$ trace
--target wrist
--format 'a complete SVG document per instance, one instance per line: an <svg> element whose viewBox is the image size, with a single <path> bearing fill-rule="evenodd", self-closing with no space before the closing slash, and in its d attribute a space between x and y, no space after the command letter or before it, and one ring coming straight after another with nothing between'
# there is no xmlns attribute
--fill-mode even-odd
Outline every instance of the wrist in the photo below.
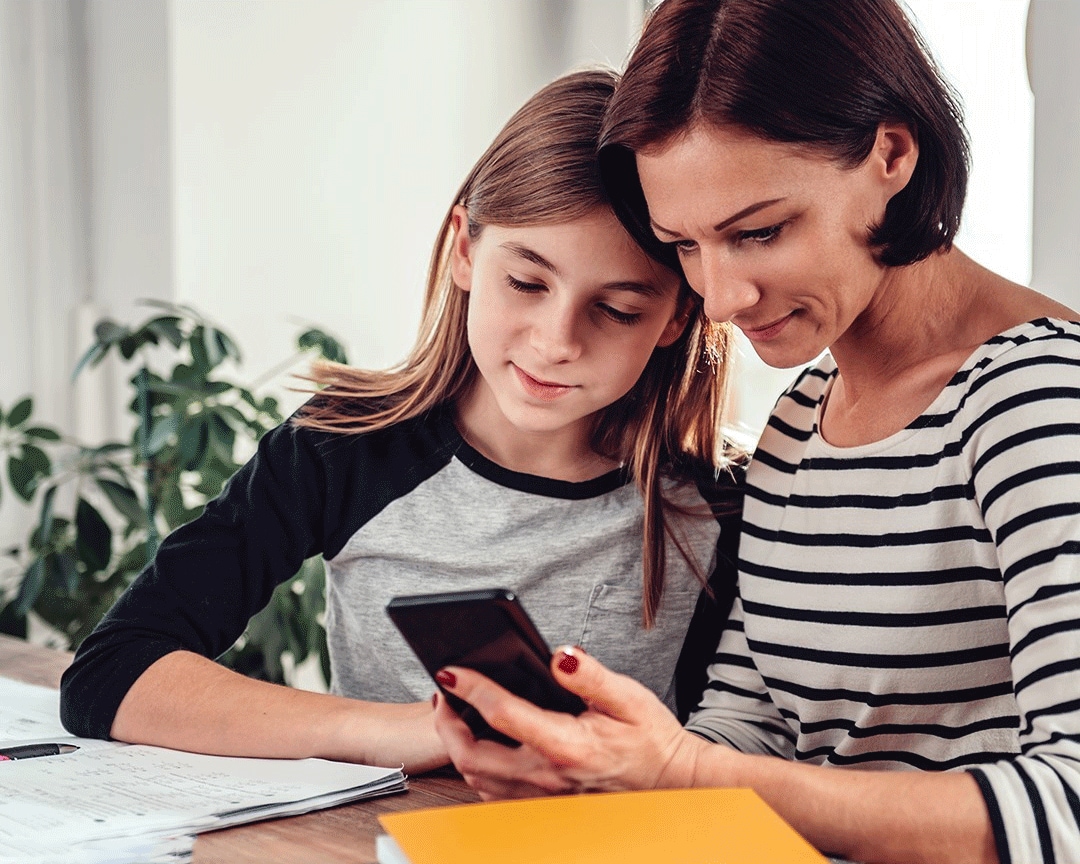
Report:
<svg viewBox="0 0 1080 864"><path fill-rule="evenodd" d="M662 772L656 786L664 788L689 788L699 785L706 785L699 780L702 761L707 759L707 750L711 745L704 739L693 733L683 730L680 734L674 753Z"/></svg>

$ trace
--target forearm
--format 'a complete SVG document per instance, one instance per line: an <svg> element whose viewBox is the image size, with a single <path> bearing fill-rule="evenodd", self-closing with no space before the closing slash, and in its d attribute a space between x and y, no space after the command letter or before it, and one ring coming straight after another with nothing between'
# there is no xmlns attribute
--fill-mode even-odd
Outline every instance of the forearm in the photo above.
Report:
<svg viewBox="0 0 1080 864"><path fill-rule="evenodd" d="M703 745L697 763L692 785L751 787L817 849L868 864L998 864L991 827L984 801L973 778L965 773L859 771L798 764L772 757L740 754L718 745Z"/></svg>
<svg viewBox="0 0 1080 864"><path fill-rule="evenodd" d="M442 745L435 733L429 703L392 704L374 703L294 689L245 677L199 655L178 650L156 661L139 677L123 699L112 724L111 735L118 740L214 754L271 758L321 758L395 767L403 763L413 771L427 770L447 762Z"/></svg>

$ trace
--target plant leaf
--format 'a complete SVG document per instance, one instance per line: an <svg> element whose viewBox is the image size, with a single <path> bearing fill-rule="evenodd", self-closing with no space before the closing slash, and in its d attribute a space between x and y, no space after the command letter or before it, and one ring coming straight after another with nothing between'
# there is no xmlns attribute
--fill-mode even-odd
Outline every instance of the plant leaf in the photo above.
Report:
<svg viewBox="0 0 1080 864"><path fill-rule="evenodd" d="M179 348L184 338L183 333L179 326L181 318L174 316L165 316L153 319L147 322L145 327L166 340L175 348Z"/></svg>
<svg viewBox="0 0 1080 864"><path fill-rule="evenodd" d="M79 588L80 574L77 565L76 559L71 555L67 553L60 553L55 556L56 569L58 578L69 595L74 595Z"/></svg>
<svg viewBox="0 0 1080 864"><path fill-rule="evenodd" d="M210 368L214 368L220 364L226 357L226 352L218 338L219 331L212 327L205 327L202 332L203 341Z"/></svg>
<svg viewBox="0 0 1080 864"><path fill-rule="evenodd" d="M48 544L52 536L54 521L53 501L58 487L54 485L49 487L42 499L41 513L39 522L40 534L42 545Z"/></svg>
<svg viewBox="0 0 1080 864"><path fill-rule="evenodd" d="M112 534L111 529L96 509L81 496L77 504L75 521L77 533L76 547L80 559L86 564L88 573L99 572L107 567L111 556Z"/></svg>
<svg viewBox="0 0 1080 864"><path fill-rule="evenodd" d="M181 425L178 435L179 458L182 470L197 470L202 462L208 445L208 426L205 417L198 416L188 419Z"/></svg>
<svg viewBox="0 0 1080 864"><path fill-rule="evenodd" d="M147 523L145 511L136 494L131 488L108 479L99 477L97 480L97 484L113 506L124 518L140 527L145 527Z"/></svg>
<svg viewBox="0 0 1080 864"><path fill-rule="evenodd" d="M0 610L0 633L1 633L25 640L28 635L28 625L26 616L17 614L15 601L11 601Z"/></svg>
<svg viewBox="0 0 1080 864"><path fill-rule="evenodd" d="M232 338L228 334L221 330L215 330L215 338L218 343L219 348L223 351L226 356L230 357L237 363L242 362L240 351L238 347Z"/></svg>
<svg viewBox="0 0 1080 864"><path fill-rule="evenodd" d="M100 347L105 347L122 339L128 335L130 331L128 327L119 324L107 318L103 318L98 321L94 328L94 333Z"/></svg>
<svg viewBox="0 0 1080 864"><path fill-rule="evenodd" d="M97 366L106 355L108 350L107 346L97 343L89 348L82 356L76 365L72 374L72 381L76 378L84 367L88 365L92 367Z"/></svg>
<svg viewBox="0 0 1080 864"><path fill-rule="evenodd" d="M46 574L45 563L45 557L37 557L29 566L24 573L15 600L15 614L19 616L25 616L38 598L44 583Z"/></svg>
<svg viewBox="0 0 1080 864"><path fill-rule="evenodd" d="M188 344L192 357L192 373L203 379L212 367L206 348L206 329L200 324L194 328L188 340Z"/></svg>
<svg viewBox="0 0 1080 864"><path fill-rule="evenodd" d="M37 477L31 465L25 460L16 456L10 456L8 463L8 475L12 488L21 499L28 502L33 498Z"/></svg>
<svg viewBox="0 0 1080 864"><path fill-rule="evenodd" d="M6 419L6 423L9 428L16 428L26 421L31 416L33 405L33 401L31 397L26 397L13 406Z"/></svg>
<svg viewBox="0 0 1080 864"><path fill-rule="evenodd" d="M317 349L324 358L331 361L341 363L347 363L347 357L343 346L339 341L318 328L311 328L301 333L297 340L297 347L302 350Z"/></svg>
<svg viewBox="0 0 1080 864"><path fill-rule="evenodd" d="M171 437L176 434L179 424L179 414L171 413L164 416L160 416L154 419L149 440L147 444L147 452L151 455L158 453L165 447Z"/></svg>
<svg viewBox="0 0 1080 864"><path fill-rule="evenodd" d="M46 427L30 427L22 431L28 437L32 437L47 441L59 441L61 437L59 433L53 429Z"/></svg>
<svg viewBox="0 0 1080 864"><path fill-rule="evenodd" d="M51 461L46 453L40 448L35 445L26 442L22 447L22 459L27 462L36 475L43 477L48 476L51 472Z"/></svg>

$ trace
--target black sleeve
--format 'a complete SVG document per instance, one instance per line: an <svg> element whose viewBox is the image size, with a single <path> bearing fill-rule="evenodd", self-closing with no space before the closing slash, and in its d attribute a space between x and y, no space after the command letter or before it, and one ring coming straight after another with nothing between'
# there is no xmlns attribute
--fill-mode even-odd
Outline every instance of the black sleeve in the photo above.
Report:
<svg viewBox="0 0 1080 864"><path fill-rule="evenodd" d="M214 658L226 651L243 632L251 616L264 607L278 584L294 575L305 559L324 550L326 480L324 465L316 448L322 435L286 423L262 437L256 455L229 480L219 497L208 503L201 516L165 537L154 558L81 645L71 666L62 677L60 714L64 727L82 737L108 738L114 715L130 686L154 662L172 651L184 649Z"/></svg>
<svg viewBox="0 0 1080 864"><path fill-rule="evenodd" d="M698 489L712 509L720 527L714 567L708 579L709 591L703 590L699 596L676 668L676 705L678 719L684 724L699 703L707 682L707 668L713 661L722 631L728 618L736 591L738 550L745 476L745 464L735 464L729 473L723 471L717 478L710 472L697 480Z"/></svg>

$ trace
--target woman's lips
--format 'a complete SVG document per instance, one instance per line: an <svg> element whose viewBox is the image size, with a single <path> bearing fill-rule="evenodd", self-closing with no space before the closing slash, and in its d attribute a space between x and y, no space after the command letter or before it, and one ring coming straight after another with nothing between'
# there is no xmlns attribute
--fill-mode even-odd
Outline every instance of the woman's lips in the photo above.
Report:
<svg viewBox="0 0 1080 864"><path fill-rule="evenodd" d="M745 336L752 342L766 342L777 338L793 317L794 311L773 322L757 328L740 327Z"/></svg>
<svg viewBox="0 0 1080 864"><path fill-rule="evenodd" d="M554 400L573 390L574 386L540 380L530 375L515 364L511 364L520 382L527 393L539 399L548 400Z"/></svg>

